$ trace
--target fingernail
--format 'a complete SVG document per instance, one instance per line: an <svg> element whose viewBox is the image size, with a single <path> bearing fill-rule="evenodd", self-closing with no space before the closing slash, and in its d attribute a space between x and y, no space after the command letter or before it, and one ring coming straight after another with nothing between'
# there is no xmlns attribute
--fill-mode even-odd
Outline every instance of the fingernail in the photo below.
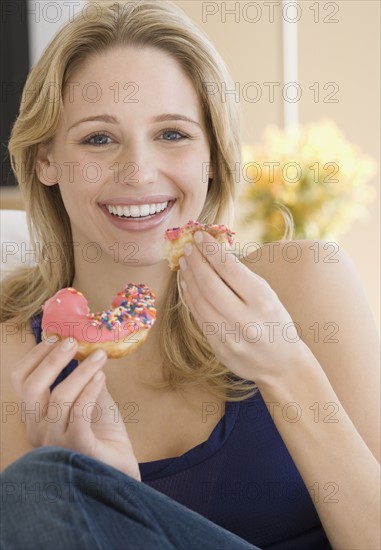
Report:
<svg viewBox="0 0 381 550"><path fill-rule="evenodd" d="M76 340L70 337L64 340L61 345L61 350L64 351L68 351L73 348L76 344L77 343Z"/></svg>
<svg viewBox="0 0 381 550"><path fill-rule="evenodd" d="M186 260L185 260L184 256L181 256L179 260L179 264L182 271L185 271L187 266Z"/></svg>
<svg viewBox="0 0 381 550"><path fill-rule="evenodd" d="M43 339L44 342L49 345L56 343L59 339L58 335L55 334L53 335L44 336Z"/></svg>
<svg viewBox="0 0 381 550"><path fill-rule="evenodd" d="M188 242L189 243L186 243L184 247L184 251L185 255L189 256L192 252L193 248L192 244Z"/></svg>
<svg viewBox="0 0 381 550"><path fill-rule="evenodd" d="M203 236L202 231L197 231L196 233L195 231L194 238L197 243L201 243L203 240Z"/></svg>
<svg viewBox="0 0 381 550"><path fill-rule="evenodd" d="M102 360L107 356L105 351L102 349L98 349L92 353L89 357L90 360L95 362L98 361Z"/></svg>

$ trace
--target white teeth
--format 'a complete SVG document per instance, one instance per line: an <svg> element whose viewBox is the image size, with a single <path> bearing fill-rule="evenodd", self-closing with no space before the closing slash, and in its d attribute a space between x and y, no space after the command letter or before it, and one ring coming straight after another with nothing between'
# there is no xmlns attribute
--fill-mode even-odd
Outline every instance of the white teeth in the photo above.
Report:
<svg viewBox="0 0 381 550"><path fill-rule="evenodd" d="M143 205L141 206L140 207L140 216L148 216L150 212L150 206L148 205Z"/></svg>
<svg viewBox="0 0 381 550"><path fill-rule="evenodd" d="M140 215L140 207L136 205L131 205L130 208L130 213L132 217L139 217Z"/></svg>
<svg viewBox="0 0 381 550"><path fill-rule="evenodd" d="M107 205L107 208L110 213L122 217L134 217L132 218L144 217L158 213L164 210L168 204L168 200L167 202L139 205L122 206L120 205Z"/></svg>

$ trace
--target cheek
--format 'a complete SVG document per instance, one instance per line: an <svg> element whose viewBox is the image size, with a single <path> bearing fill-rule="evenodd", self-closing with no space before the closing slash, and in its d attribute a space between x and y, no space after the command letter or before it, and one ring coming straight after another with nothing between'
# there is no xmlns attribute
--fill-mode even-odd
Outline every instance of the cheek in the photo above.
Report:
<svg viewBox="0 0 381 550"><path fill-rule="evenodd" d="M58 184L64 205L70 219L82 219L85 223L85 219L91 214L91 210L96 201L100 189L103 184L98 181L97 168L89 167L82 172L82 167L76 167L76 171L73 170L72 177L67 177ZM87 209L88 213L84 213Z"/></svg>
<svg viewBox="0 0 381 550"><path fill-rule="evenodd" d="M103 166L98 162L93 161L89 161L81 164L78 168L79 174L79 181L82 188L90 189L90 187L93 191L96 187L100 186L111 173L110 169Z"/></svg>
<svg viewBox="0 0 381 550"><path fill-rule="evenodd" d="M92 160L88 161L81 159L81 161L77 160L65 160L60 163L60 178L58 181L63 199L69 201L74 200L76 201L87 198L91 199L91 197L96 195L104 183L107 177L112 177L112 172L104 167L101 163Z"/></svg>
<svg viewBox="0 0 381 550"><path fill-rule="evenodd" d="M183 208L188 209L194 210L193 217L198 216L204 206L207 194L207 184L201 182L198 178L190 177L185 179L184 176L180 182L176 183L181 190L182 194L182 200Z"/></svg>
<svg viewBox="0 0 381 550"><path fill-rule="evenodd" d="M197 205L197 209L202 208L205 202L208 189L208 177L206 172L202 174L200 167L194 164L188 168L184 165L179 171L180 175L177 176L177 185L180 189L187 204Z"/></svg>
<svg viewBox="0 0 381 550"><path fill-rule="evenodd" d="M94 157L84 154L84 151L76 150L71 146L66 146L63 143L60 149L59 142L53 153L54 163L60 176L57 181L63 185L73 188L75 192L86 192L88 187L94 187L103 182L107 177L112 177L112 172L110 169L110 164L99 159L94 160Z"/></svg>
<svg viewBox="0 0 381 550"><path fill-rule="evenodd" d="M209 152L203 150L201 151L184 151L184 154L179 153L173 163L171 163L172 171L174 175L176 174L178 179L180 178L183 183L182 187L186 189L188 193L200 193L207 192L209 174L211 165L210 162Z"/></svg>

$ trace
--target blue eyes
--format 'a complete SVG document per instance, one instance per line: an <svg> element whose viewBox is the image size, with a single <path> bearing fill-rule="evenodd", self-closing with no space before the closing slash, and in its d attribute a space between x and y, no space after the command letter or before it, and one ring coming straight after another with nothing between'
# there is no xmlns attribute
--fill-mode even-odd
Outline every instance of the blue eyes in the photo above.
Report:
<svg viewBox="0 0 381 550"><path fill-rule="evenodd" d="M165 130L162 134L162 135L169 134L176 134L181 137L179 138L182 139L186 137L184 134L182 134L176 130ZM167 141L180 141L177 139L170 139Z"/></svg>
<svg viewBox="0 0 381 550"><path fill-rule="evenodd" d="M108 145L112 143L112 139L108 134L102 133L97 133L90 136L81 142L83 144L87 144L97 146L103 146ZM167 141L177 142L188 138L190 137L180 132L176 129L167 129L162 132L160 136L170 136L160 140Z"/></svg>
<svg viewBox="0 0 381 550"><path fill-rule="evenodd" d="M94 134L96 135L91 136L84 141L84 143L98 146L107 145L110 143L106 141L111 138L104 134Z"/></svg>

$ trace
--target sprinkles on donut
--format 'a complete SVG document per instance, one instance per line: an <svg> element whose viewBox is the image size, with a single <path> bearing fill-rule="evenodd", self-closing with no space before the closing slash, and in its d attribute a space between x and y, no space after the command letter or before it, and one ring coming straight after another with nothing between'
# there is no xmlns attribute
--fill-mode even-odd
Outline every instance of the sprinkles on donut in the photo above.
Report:
<svg viewBox="0 0 381 550"><path fill-rule="evenodd" d="M104 349L110 358L116 358L124 356L130 353L143 343L156 319L155 298L155 293L143 284L128 283L123 291L118 292L111 304L111 308L102 312L91 313L86 299L82 293L72 287L64 288L59 291L43 305L42 328L44 340L54 335L61 339L69 337L74 338L78 341L79 345L75 358L81 360L85 358L96 349Z"/></svg>
<svg viewBox="0 0 381 550"><path fill-rule="evenodd" d="M232 248L233 242L233 236L235 232L230 230L225 224L203 224L197 221L189 220L186 224L180 227L176 227L167 229L164 236L165 240L165 247L164 254L169 263L169 267L173 271L179 270L179 258L184 254L183 250L186 243L188 242L192 242L194 233L199 230L206 231L221 243L229 244L227 245Z"/></svg>

